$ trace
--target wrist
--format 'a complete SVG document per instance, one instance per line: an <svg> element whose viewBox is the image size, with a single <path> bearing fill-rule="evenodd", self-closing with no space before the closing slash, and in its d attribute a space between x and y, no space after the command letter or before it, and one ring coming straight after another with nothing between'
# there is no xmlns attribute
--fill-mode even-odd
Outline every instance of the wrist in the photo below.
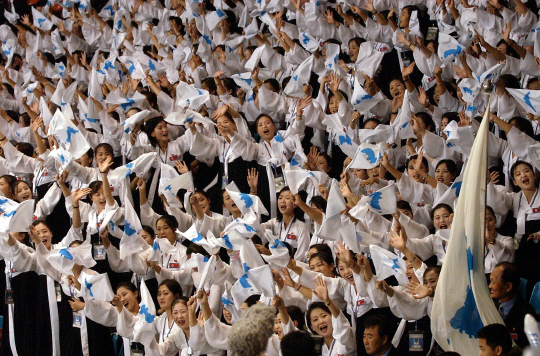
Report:
<svg viewBox="0 0 540 356"><path fill-rule="evenodd" d="M326 306L329 307L332 302L331 300L326 300L328 301L323 301Z"/></svg>
<svg viewBox="0 0 540 356"><path fill-rule="evenodd" d="M79 207L78 203L77 206L73 205L72 204L73 209L78 209Z"/></svg>

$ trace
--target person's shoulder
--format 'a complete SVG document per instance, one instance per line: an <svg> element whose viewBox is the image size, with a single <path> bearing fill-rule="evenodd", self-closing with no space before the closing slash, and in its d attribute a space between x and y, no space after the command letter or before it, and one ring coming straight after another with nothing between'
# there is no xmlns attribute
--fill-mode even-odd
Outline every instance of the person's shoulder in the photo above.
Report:
<svg viewBox="0 0 540 356"><path fill-rule="evenodd" d="M529 314L533 315L537 320L538 318L537 314L536 312L529 302L520 296L518 296L513 308L511 309L515 309L515 312L525 315L525 314Z"/></svg>

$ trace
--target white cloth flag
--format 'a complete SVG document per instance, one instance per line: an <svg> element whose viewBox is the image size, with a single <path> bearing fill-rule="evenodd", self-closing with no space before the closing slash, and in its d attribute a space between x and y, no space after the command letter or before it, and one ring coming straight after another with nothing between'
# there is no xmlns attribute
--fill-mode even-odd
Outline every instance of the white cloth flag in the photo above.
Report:
<svg viewBox="0 0 540 356"><path fill-rule="evenodd" d="M211 125L216 125L213 121L208 118L204 117L197 112L189 109L185 109L180 111L170 113L165 119L165 121L171 124L176 125L184 125L190 122L196 122Z"/></svg>
<svg viewBox="0 0 540 356"><path fill-rule="evenodd" d="M378 190L367 196L364 196L358 203L358 205L367 205L368 209L372 211L383 215L388 214L392 214L396 213L397 207L397 200L396 193L395 184L389 184L389 185Z"/></svg>
<svg viewBox="0 0 540 356"><path fill-rule="evenodd" d="M400 111L394 122L391 125L393 132L393 137L395 141L411 138L416 138L416 136L410 122L412 115L411 116L410 94L406 89L404 96L402 106Z"/></svg>
<svg viewBox="0 0 540 356"><path fill-rule="evenodd" d="M83 155L90 149L90 147L84 136L76 126L69 120L66 117L60 110L57 110L50 123L48 130L48 135L53 135L58 142L60 146L66 149L76 159L80 158Z"/></svg>
<svg viewBox="0 0 540 356"><path fill-rule="evenodd" d="M462 45L455 39L451 36L445 33L440 33L439 38L438 55L442 62L447 65L454 61L454 59L460 56L465 49L466 48Z"/></svg>
<svg viewBox="0 0 540 356"><path fill-rule="evenodd" d="M525 111L534 115L540 115L540 90L517 89L507 88L507 90L511 95L521 106Z"/></svg>
<svg viewBox="0 0 540 356"><path fill-rule="evenodd" d="M162 254L166 254L170 255L177 252L177 248L171 244L169 240L165 238L155 238L153 243L152 250L149 255L147 259L149 261L157 261L161 258Z"/></svg>
<svg viewBox="0 0 540 356"><path fill-rule="evenodd" d="M123 166L117 168L109 173L108 177L111 182L117 183L124 179L127 179L132 173L139 174L143 174L149 171L157 156L157 152L150 152L140 156L135 160Z"/></svg>
<svg viewBox="0 0 540 356"><path fill-rule="evenodd" d="M253 211L259 215L268 215L268 211L267 211L259 197L255 195L252 195L234 191L226 188L226 190L231 198L240 210L242 214L246 214L250 211Z"/></svg>
<svg viewBox="0 0 540 356"><path fill-rule="evenodd" d="M326 45L326 59L324 63L325 67L329 70L334 72L338 71L338 63L340 50L340 46L338 44L328 43Z"/></svg>
<svg viewBox="0 0 540 356"><path fill-rule="evenodd" d="M209 289L213 276L214 273L216 269L216 256L212 255L206 262L205 266L202 272L202 276L200 281L199 283L198 290L204 289L203 290Z"/></svg>
<svg viewBox="0 0 540 356"><path fill-rule="evenodd" d="M136 113L132 115L132 116L125 120L123 125L124 133L128 134L135 129L136 125L141 122L150 114L150 110L143 110L141 111Z"/></svg>
<svg viewBox="0 0 540 356"><path fill-rule="evenodd" d="M255 287L267 297L272 297L272 298L276 295L275 290L275 285L271 269L269 265L263 265L263 266L251 269L247 273L248 277Z"/></svg>
<svg viewBox="0 0 540 356"><path fill-rule="evenodd" d="M252 71L258 66L266 46L267 45L264 45L254 50L249 60L246 62L244 66L247 70Z"/></svg>
<svg viewBox="0 0 540 356"><path fill-rule="evenodd" d="M81 283L81 292L85 298L102 301L109 302L114 298L114 295L107 273L92 275L86 275L84 278L83 283Z"/></svg>
<svg viewBox="0 0 540 356"><path fill-rule="evenodd" d="M314 57L310 56L300 64L292 74L291 78L284 90L285 94L295 97L302 97L305 95L303 91L303 87L305 84L309 84L311 73L314 63Z"/></svg>
<svg viewBox="0 0 540 356"><path fill-rule="evenodd" d="M50 31L54 24L37 10L33 7L32 8L33 25L40 29L44 31Z"/></svg>
<svg viewBox="0 0 540 356"><path fill-rule="evenodd" d="M182 81L180 81L177 87L177 100L176 104L181 108L188 108L197 111L204 103L210 99L208 91L196 88L194 84L190 85Z"/></svg>
<svg viewBox="0 0 540 356"><path fill-rule="evenodd" d="M133 341L142 343L143 345L148 346L155 340L155 335L153 329L153 322L156 317L156 311L154 303L150 293L143 279L141 282L140 289L141 301L138 315L138 319L135 324L133 332Z"/></svg>
<svg viewBox="0 0 540 356"><path fill-rule="evenodd" d="M10 217L4 218L4 215L0 221L2 221L0 232L7 226L9 232L30 232L30 227L33 221L34 214L35 200L31 199L22 202L18 205L14 214ZM3 223L5 218L9 220L9 225Z"/></svg>
<svg viewBox="0 0 540 356"><path fill-rule="evenodd" d="M383 95L378 93L374 96L369 95L364 89L360 83L363 82L359 78L361 73L355 73L355 79L354 90L352 95L351 102L354 108L363 113L367 112L382 100L383 100Z"/></svg>
<svg viewBox="0 0 540 356"><path fill-rule="evenodd" d="M142 250L142 248L139 243L140 239L140 233L142 229L142 225L129 199L124 199L124 209L125 223L122 237L120 241L120 258L125 259L129 256L134 254Z"/></svg>
<svg viewBox="0 0 540 356"><path fill-rule="evenodd" d="M256 86L255 82L254 81L251 77L251 73L249 72L244 72L246 73L241 73L232 75L231 77L235 82L235 83L246 91L246 92L255 88Z"/></svg>
<svg viewBox="0 0 540 356"><path fill-rule="evenodd" d="M332 241L339 240L339 235L336 233L342 226L340 213L346 209L346 202L340 190L337 180L333 179L332 178L325 215L317 235L323 239Z"/></svg>
<svg viewBox="0 0 540 356"><path fill-rule="evenodd" d="M498 78L504 65L504 63L498 63L481 74L476 77L477 81L481 84L488 80L496 81Z"/></svg>
<svg viewBox="0 0 540 356"><path fill-rule="evenodd" d="M242 246L248 239L235 230L230 230L222 236L218 238L211 236L208 236L208 241L212 244L213 239L212 237L216 240L214 242L223 247L227 249L238 251L240 250Z"/></svg>
<svg viewBox="0 0 540 356"><path fill-rule="evenodd" d="M363 143L359 145L359 146L355 155L346 169L347 170L354 168L357 169L370 169L375 167L379 164L382 157L384 148L373 144L367 143Z"/></svg>
<svg viewBox="0 0 540 356"><path fill-rule="evenodd" d="M407 263L395 254L381 247L374 245L370 245L369 247L372 260L376 270L377 280L383 280L391 276L395 276L399 284L403 286L407 286L409 282L406 274L407 268Z"/></svg>
<svg viewBox="0 0 540 356"><path fill-rule="evenodd" d="M301 188L306 182L306 181L310 179L313 181L314 185L319 186L313 173L307 170L296 168L298 169L294 169L284 170L285 180L290 189L290 190L293 195L299 194L298 193Z"/></svg>
<svg viewBox="0 0 540 356"><path fill-rule="evenodd" d="M458 152L467 155L469 154L474 141L474 134L471 126L459 127L457 121L452 121L445 127L444 131L447 136L446 146L453 149Z"/></svg>
<svg viewBox="0 0 540 356"><path fill-rule="evenodd" d="M80 245L75 247L70 247L53 249L46 257L47 261L58 271L66 275L73 275L72 269L75 264L90 268L96 265L96 261L92 257L92 246L89 238Z"/></svg>
<svg viewBox="0 0 540 356"><path fill-rule="evenodd" d="M287 267L290 260L289 251L285 244L278 239L277 237L272 234L271 230L266 229L265 234L266 237L269 242L269 249L272 255L261 255L265 261L269 263L273 263L281 267Z"/></svg>
<svg viewBox="0 0 540 356"><path fill-rule="evenodd" d="M51 157L60 165L60 169L58 170L61 174L65 169L69 168L74 159L70 153L61 147L58 148L53 150L51 150L49 156Z"/></svg>
<svg viewBox="0 0 540 356"><path fill-rule="evenodd" d="M450 206L453 206L461 191L462 183L463 179L463 175L459 175L456 179L452 184L448 190L433 204L433 206L437 206L437 205L442 203L446 204Z"/></svg>
<svg viewBox="0 0 540 356"><path fill-rule="evenodd" d="M495 323L504 324L492 301L485 277L484 268L484 257L485 247L484 243L487 158L488 134L489 130L489 100L486 111L478 132L465 170L461 192L461 199L458 200L449 241L444 262L435 293L431 317L431 328L434 338L445 351L453 351L465 356L478 356L478 341L475 334L484 326Z"/></svg>
<svg viewBox="0 0 540 356"><path fill-rule="evenodd" d="M368 129L358 129L357 134L360 142L364 142L377 144L378 143L384 143L391 140L392 134L392 129L389 125L379 124L374 130Z"/></svg>

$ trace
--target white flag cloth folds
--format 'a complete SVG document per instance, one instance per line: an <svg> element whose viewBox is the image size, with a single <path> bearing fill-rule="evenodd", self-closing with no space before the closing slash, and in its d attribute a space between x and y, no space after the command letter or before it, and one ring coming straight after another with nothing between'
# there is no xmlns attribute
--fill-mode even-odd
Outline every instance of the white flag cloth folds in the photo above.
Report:
<svg viewBox="0 0 540 356"><path fill-rule="evenodd" d="M481 84L488 80L496 81L498 78L504 65L503 63L498 63L481 74L477 76L477 81Z"/></svg>
<svg viewBox="0 0 540 356"><path fill-rule="evenodd" d="M216 244L226 249L239 251L241 247L248 239L234 229L227 232L222 236L217 238L213 236L208 235L207 238L210 244Z"/></svg>
<svg viewBox="0 0 540 356"><path fill-rule="evenodd" d="M235 219L224 228L224 232L227 233L230 231L235 230L239 233L243 235L244 237L249 238L253 237L257 232L257 231L261 230L261 226L258 217L254 212L250 211L250 212L244 215L243 217Z"/></svg>
<svg viewBox="0 0 540 356"><path fill-rule="evenodd" d="M287 267L290 260L289 251L285 244L272 234L271 230L266 229L265 234L266 237L269 242L269 249L272 255L261 255L266 262L270 263L274 263L281 267Z"/></svg>
<svg viewBox="0 0 540 356"><path fill-rule="evenodd" d="M177 248L171 244L169 240L165 238L155 238L153 243L152 250L149 255L147 259L149 261L157 261L161 258L162 254L173 254L177 252Z"/></svg>
<svg viewBox="0 0 540 356"><path fill-rule="evenodd" d="M389 184L389 185L378 190L367 196L364 196L358 203L356 207L367 206L369 210L382 215L388 214L392 214L396 213L397 208L397 204L396 189L395 184Z"/></svg>
<svg viewBox="0 0 540 356"><path fill-rule="evenodd" d="M324 63L325 67L329 70L334 72L338 71L338 63L340 50L340 46L338 44L328 43L326 45L326 59Z"/></svg>
<svg viewBox="0 0 540 356"><path fill-rule="evenodd" d="M66 275L73 275L72 268L76 264L89 268L95 266L96 262L92 257L92 246L89 238L80 245L75 247L55 248L46 256L46 260L58 271Z"/></svg>
<svg viewBox="0 0 540 356"><path fill-rule="evenodd" d="M100 86L97 72L95 68L93 68L91 73L88 88L88 95L100 102L103 98L103 94L101 90L101 86Z"/></svg>
<svg viewBox="0 0 540 356"><path fill-rule="evenodd" d="M339 240L339 235L335 233L342 227L341 218L340 213L346 209L346 203L341 193L337 180L333 179L332 180L330 187L326 212L320 228L317 234L323 239L332 241Z"/></svg>
<svg viewBox="0 0 540 356"><path fill-rule="evenodd" d="M359 79L360 74L356 72L355 79L355 83L354 90L352 95L351 102L354 108L363 113L367 112L377 104L384 99L382 95L378 93L374 96L372 96L366 92L360 83L361 82Z"/></svg>
<svg viewBox="0 0 540 356"><path fill-rule="evenodd" d="M190 122L196 122L204 124L215 125L213 121L203 116L197 112L189 109L185 109L177 112L173 112L168 115L165 119L165 121L171 124L176 125L183 125Z"/></svg>
<svg viewBox="0 0 540 356"><path fill-rule="evenodd" d="M43 95L40 99L39 109L45 126L49 126L50 122L51 121L53 116L49 109L45 100L44 96Z"/></svg>
<svg viewBox="0 0 540 356"><path fill-rule="evenodd" d="M244 67L248 70L251 71L258 66L264 51L265 51L266 45L266 44L254 50L249 60L245 63Z"/></svg>
<svg viewBox="0 0 540 356"><path fill-rule="evenodd" d="M190 85L182 81L180 81L177 87L177 93L179 93L177 100L178 107L183 108L188 108L192 110L196 111L205 103L209 100L210 96L208 91L196 88L194 84Z"/></svg>
<svg viewBox="0 0 540 356"><path fill-rule="evenodd" d="M218 9L215 11L213 11L207 14L205 18L206 22L206 26L207 25L209 30L212 31L216 28L220 21L221 21L226 18L227 18L227 16L222 10Z"/></svg>
<svg viewBox="0 0 540 356"><path fill-rule="evenodd" d="M290 190L293 195L297 194L301 188L307 180L312 180L314 185L318 187L318 182L315 177L313 173L307 170L301 169L295 168L297 169L292 169L284 170L285 179Z"/></svg>
<svg viewBox="0 0 540 356"><path fill-rule="evenodd" d="M192 235L188 235L189 229L185 233L181 233L178 229L177 232L178 234L187 238L204 248L211 256L217 254L222 246L218 242L213 233L209 230L207 233L207 238L200 239L199 232L197 236ZM191 240L190 236L196 238L197 241Z"/></svg>
<svg viewBox="0 0 540 356"><path fill-rule="evenodd" d="M446 146L453 149L458 152L467 155L470 153L468 150L472 146L474 139L474 134L471 126L459 127L457 121L452 121L445 127L444 131L447 136Z"/></svg>
<svg viewBox="0 0 540 356"><path fill-rule="evenodd" d="M30 227L33 221L34 212L35 200L31 199L22 202L19 204L12 202L17 205L15 209L10 213L0 215L0 232L30 232L29 226Z"/></svg>
<svg viewBox="0 0 540 356"><path fill-rule="evenodd" d="M143 174L149 171L151 167L157 156L157 152L150 152L140 156L135 160L123 166L117 168L108 174L108 178L113 182L119 182L124 179L128 178L132 173L139 174Z"/></svg>
<svg viewBox="0 0 540 356"><path fill-rule="evenodd" d="M102 301L109 302L114 298L114 295L107 273L91 275L85 275L85 276L81 285L81 292L85 298Z"/></svg>
<svg viewBox="0 0 540 356"><path fill-rule="evenodd" d="M374 129L360 129L357 131L357 135L360 142L374 143L375 144L380 143L384 143L391 140L392 134L392 128L388 125L380 124Z"/></svg>
<svg viewBox="0 0 540 356"><path fill-rule="evenodd" d="M374 245L370 245L369 247L372 260L376 270L377 280L383 280L391 276L395 276L400 285L405 286L409 283L406 273L407 269L407 263L395 254L381 247Z"/></svg>
<svg viewBox="0 0 540 356"><path fill-rule="evenodd" d="M410 122L412 115L411 111L410 98L410 94L407 89L405 92L401 109L397 116L395 120L391 125L393 132L393 137L395 141L411 138L416 138L416 136Z"/></svg>
<svg viewBox="0 0 540 356"><path fill-rule="evenodd" d="M32 8L33 25L40 29L44 31L50 31L54 24L37 10L33 7Z"/></svg>
<svg viewBox="0 0 540 356"><path fill-rule="evenodd" d="M540 115L540 90L516 89L508 88L507 90L511 95L521 106L525 111L534 115Z"/></svg>
<svg viewBox="0 0 540 356"><path fill-rule="evenodd" d="M125 199L124 204L124 211L125 223L122 237L120 241L120 258L125 259L129 256L143 250L139 243L140 239L140 233L142 229L142 225L129 199Z"/></svg>
<svg viewBox="0 0 540 356"><path fill-rule="evenodd" d="M49 156L53 158L58 164L60 166L59 173L62 173L65 169L69 168L74 159L70 153L61 147L60 147L50 151Z"/></svg>
<svg viewBox="0 0 540 356"><path fill-rule="evenodd" d="M268 211L267 211L259 197L255 195L252 195L234 191L226 188L226 190L231 198L237 206L242 214L246 214L251 211L255 212L259 215L268 215Z"/></svg>
<svg viewBox="0 0 540 356"><path fill-rule="evenodd" d="M251 77L251 73L249 72L244 72L246 73L241 73L232 75L231 77L235 82L235 83L246 91L246 92L251 90L255 88L256 86L255 82L254 81Z"/></svg>
<svg viewBox="0 0 540 356"><path fill-rule="evenodd" d="M188 192L193 192L195 191L193 179L192 172L188 172L178 176L175 169L165 164L162 164L162 177L160 181L160 186L159 191L163 190L162 194L163 193L167 199L170 206L176 206L180 208L181 204L176 197L177 194L180 189L184 189ZM168 179L164 178L163 173L167 170L174 171L176 174L176 176Z"/></svg>
<svg viewBox="0 0 540 356"><path fill-rule="evenodd" d="M433 205L433 206L437 206L439 204L443 203L452 206L457 198L458 198L461 191L462 183L463 179L463 175L459 175L455 180L450 187Z"/></svg>
<svg viewBox="0 0 540 356"><path fill-rule="evenodd" d="M57 110L49 125L48 132L49 135L53 135L58 142L60 146L66 149L76 159L80 158L83 155L90 149L90 147L84 136L76 126L69 120L66 117L60 110Z"/></svg>
<svg viewBox="0 0 540 356"><path fill-rule="evenodd" d="M350 164L347 166L346 171L353 168L358 169L370 169L375 167L379 164L383 154L384 148L380 146L368 143L361 143L359 146L355 155L352 159Z"/></svg>
<svg viewBox="0 0 540 356"><path fill-rule="evenodd" d="M439 33L439 40L438 55L442 62L447 65L451 63L454 59L460 56L465 49L466 48L462 45L455 39L451 36L445 33Z"/></svg>
<svg viewBox="0 0 540 356"><path fill-rule="evenodd" d="M138 112L127 119L125 120L123 125L124 131L127 134L134 130L137 124L141 122L147 117L150 112L149 110L143 110L139 112Z"/></svg>
<svg viewBox="0 0 540 356"><path fill-rule="evenodd" d="M198 290L204 289L208 289L206 285L210 285L213 277L213 273L215 272L216 268L216 256L212 255L208 260L205 265L203 272L202 270L202 275L201 279L199 283Z"/></svg>
<svg viewBox="0 0 540 356"><path fill-rule="evenodd" d="M314 59L313 55L302 62L291 75L291 78L284 90L285 94L295 97L303 97L304 95L303 88L304 84L309 84L311 73L314 63Z"/></svg>
<svg viewBox="0 0 540 356"><path fill-rule="evenodd" d="M271 269L269 265L264 265L259 267L251 269L247 272L247 274L250 280L257 289L267 297L274 297L276 293L275 292L275 285Z"/></svg>
<svg viewBox="0 0 540 356"><path fill-rule="evenodd" d="M479 351L476 334L485 325L496 323L504 324L492 301L485 277L484 268L484 255L485 249L484 240L487 158L488 135L489 129L489 100L486 111L478 132L465 170L461 192L461 197L458 201L446 254L436 291L431 316L431 328L434 338L445 351L453 351L465 356L477 356Z"/></svg>
<svg viewBox="0 0 540 356"><path fill-rule="evenodd" d="M247 273L252 269L263 266L264 262L251 240L247 240L242 246L240 250L240 258L244 271L244 275L238 279L231 290L234 300L235 305L239 310L242 303L250 296L254 294L260 293Z"/></svg>
<svg viewBox="0 0 540 356"><path fill-rule="evenodd" d="M148 346L155 340L155 335L153 329L153 322L156 317L156 311L154 303L150 293L143 279L141 282L140 289L141 301L138 315L138 319L135 324L133 332L133 341L142 343L143 345Z"/></svg>

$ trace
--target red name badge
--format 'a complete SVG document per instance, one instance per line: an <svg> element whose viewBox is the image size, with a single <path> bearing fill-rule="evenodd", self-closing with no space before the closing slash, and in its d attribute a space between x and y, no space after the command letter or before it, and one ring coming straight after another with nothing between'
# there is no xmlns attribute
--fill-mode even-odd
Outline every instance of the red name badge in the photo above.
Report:
<svg viewBox="0 0 540 356"><path fill-rule="evenodd" d="M169 161L173 161L178 159L178 156L176 155L172 155L169 159L171 160Z"/></svg>
<svg viewBox="0 0 540 356"><path fill-rule="evenodd" d="M33 220L37 220L37 216L33 215L32 221Z"/></svg>
<svg viewBox="0 0 540 356"><path fill-rule="evenodd" d="M297 238L297 236L292 233L288 234L287 234L286 238L292 240L296 240Z"/></svg>
<svg viewBox="0 0 540 356"><path fill-rule="evenodd" d="M422 203L418 203L417 206L418 207L422 207L426 205Z"/></svg>
<svg viewBox="0 0 540 356"><path fill-rule="evenodd" d="M510 333L512 340L517 340L518 338L518 337L517 333Z"/></svg>
<svg viewBox="0 0 540 356"><path fill-rule="evenodd" d="M532 211L532 213L539 213L540 211L540 207L536 207L538 208L533 208Z"/></svg>
<svg viewBox="0 0 540 356"><path fill-rule="evenodd" d="M44 176L48 176L49 174L49 172L47 171L43 171L45 172L41 175Z"/></svg>
<svg viewBox="0 0 540 356"><path fill-rule="evenodd" d="M9 271L11 271L11 273L16 273L17 271L17 270L13 268Z"/></svg>
<svg viewBox="0 0 540 356"><path fill-rule="evenodd" d="M180 264L178 263L169 263L169 268L179 268L180 266Z"/></svg>
<svg viewBox="0 0 540 356"><path fill-rule="evenodd" d="M363 298L359 300L357 300L356 305L359 306L363 305L365 304L365 300Z"/></svg>

